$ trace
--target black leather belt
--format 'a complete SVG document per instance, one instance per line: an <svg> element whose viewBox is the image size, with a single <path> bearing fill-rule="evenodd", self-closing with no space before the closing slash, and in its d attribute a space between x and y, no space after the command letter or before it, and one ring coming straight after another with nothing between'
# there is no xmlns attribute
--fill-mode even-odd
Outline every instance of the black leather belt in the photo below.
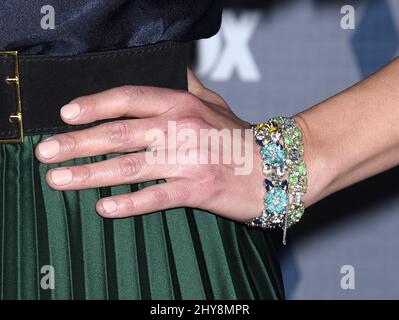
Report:
<svg viewBox="0 0 399 320"><path fill-rule="evenodd" d="M19 55L14 51L0 52L0 143L22 143L24 135L65 132L92 126L102 121L87 125L69 126L60 119L59 111L62 106L75 98L123 85L146 85L187 90L187 44L172 42L164 42L153 45L113 51L105 51L68 56Z"/></svg>

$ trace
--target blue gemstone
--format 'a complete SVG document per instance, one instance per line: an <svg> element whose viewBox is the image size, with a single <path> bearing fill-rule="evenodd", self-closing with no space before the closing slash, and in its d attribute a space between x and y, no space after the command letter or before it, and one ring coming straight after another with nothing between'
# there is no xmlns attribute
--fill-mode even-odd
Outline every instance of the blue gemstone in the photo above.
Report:
<svg viewBox="0 0 399 320"><path fill-rule="evenodd" d="M290 159L294 161L298 160L300 155L299 151L296 149L292 149L290 152Z"/></svg>
<svg viewBox="0 0 399 320"><path fill-rule="evenodd" d="M286 119L284 122L284 126L287 128L293 128L294 124L292 119Z"/></svg>
<svg viewBox="0 0 399 320"><path fill-rule="evenodd" d="M284 180L281 184L282 189L287 190L288 186L288 184L287 180Z"/></svg>
<svg viewBox="0 0 399 320"><path fill-rule="evenodd" d="M264 183L265 187L267 191L270 191L274 186L272 182L270 180L266 179L265 178Z"/></svg>
<svg viewBox="0 0 399 320"><path fill-rule="evenodd" d="M279 187L273 189L272 192L267 193L266 198L265 196L266 204L266 208L269 213L274 214L280 214L284 212L287 206L288 200L288 196L286 192L283 188Z"/></svg>
<svg viewBox="0 0 399 320"><path fill-rule="evenodd" d="M257 218L253 220L253 223L258 226L260 226L262 223L260 219Z"/></svg>
<svg viewBox="0 0 399 320"><path fill-rule="evenodd" d="M270 164L271 165L284 165L286 156L284 151L281 147L281 146L273 142L269 142L268 144L262 147L261 151L265 159L266 163Z"/></svg>

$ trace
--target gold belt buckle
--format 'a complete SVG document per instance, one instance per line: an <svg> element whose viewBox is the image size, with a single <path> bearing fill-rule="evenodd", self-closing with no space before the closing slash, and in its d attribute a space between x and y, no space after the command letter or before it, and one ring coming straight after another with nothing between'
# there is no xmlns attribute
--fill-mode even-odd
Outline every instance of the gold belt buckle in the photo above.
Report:
<svg viewBox="0 0 399 320"><path fill-rule="evenodd" d="M19 70L18 57L18 51L0 51L0 57L12 57L14 62L14 76L8 76L5 80L5 82L11 84L15 84L16 109L15 113L9 116L9 121L16 121L18 125L18 136L15 138L6 138L0 139L0 144L19 144L23 143L24 136L23 131L22 112L21 105L20 82Z"/></svg>

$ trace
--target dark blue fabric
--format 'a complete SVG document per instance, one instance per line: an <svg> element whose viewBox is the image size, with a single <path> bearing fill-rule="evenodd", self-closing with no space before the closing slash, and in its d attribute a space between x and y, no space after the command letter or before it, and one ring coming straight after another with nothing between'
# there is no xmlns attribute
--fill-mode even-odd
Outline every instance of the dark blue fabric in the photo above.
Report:
<svg viewBox="0 0 399 320"><path fill-rule="evenodd" d="M211 36L217 32L220 25L222 6L222 0L97 0L87 1L65 0L1 0L0 5L0 50L18 50L23 53L36 54L52 54L57 55L74 54L100 50L131 47L155 43L168 40L181 41L189 41ZM55 10L55 29L42 29L41 20L45 14L40 12L41 7L47 4L53 6Z"/></svg>

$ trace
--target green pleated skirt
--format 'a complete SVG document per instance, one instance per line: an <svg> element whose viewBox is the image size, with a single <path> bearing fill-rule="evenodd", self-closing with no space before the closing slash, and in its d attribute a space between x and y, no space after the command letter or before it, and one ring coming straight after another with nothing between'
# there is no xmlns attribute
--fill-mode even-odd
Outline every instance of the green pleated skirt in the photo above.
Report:
<svg viewBox="0 0 399 320"><path fill-rule="evenodd" d="M146 183L72 191L55 191L48 186L45 180L46 171L54 167L96 162L114 157L118 154L76 159L59 164L41 164L34 156L35 145L51 135L26 136L23 145L4 144L0 148L0 299L277 299L284 298L280 269L267 232L249 228L244 225L198 210L179 208L136 217L116 220L105 219L97 215L95 209L96 201L103 197L132 192L144 187Z"/></svg>

